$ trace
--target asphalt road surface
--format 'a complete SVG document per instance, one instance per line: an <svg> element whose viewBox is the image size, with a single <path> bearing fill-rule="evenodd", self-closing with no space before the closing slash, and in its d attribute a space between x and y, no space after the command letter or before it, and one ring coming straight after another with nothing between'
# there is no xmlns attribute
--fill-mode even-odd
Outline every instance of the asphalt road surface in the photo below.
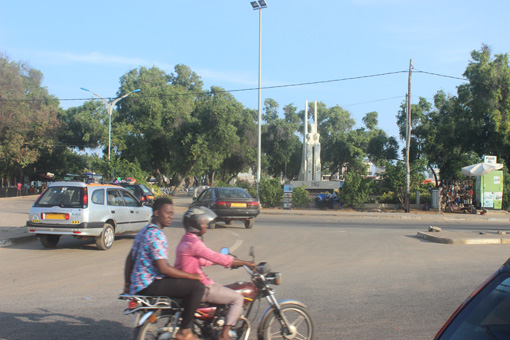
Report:
<svg viewBox="0 0 510 340"><path fill-rule="evenodd" d="M226 245L241 259L247 259L250 246L255 246L256 261L268 261L274 270L283 273L282 285L275 287L278 299L298 299L309 307L315 322L317 339L431 339L461 302L509 257L508 245L448 245L429 242L415 238L417 231L427 230L428 224L411 221L343 220L339 217L260 215L252 230L246 230L239 221L228 227L219 226L205 235L206 244L217 250ZM36 241L0 249L0 339L130 339L132 318L121 313L127 304L117 298L123 286L123 266L133 240L130 236L118 238L109 251L98 251L93 241L86 241L63 237L56 250L45 249ZM216 282L224 284L249 279L243 269L229 270L219 267L210 267L205 270ZM166 230L171 250L175 247L183 233L181 216L177 215L173 226ZM457 222L447 224L450 230L474 229L482 226ZM508 230L509 226L490 224L482 228ZM261 312L267 307L264 300L259 308Z"/></svg>

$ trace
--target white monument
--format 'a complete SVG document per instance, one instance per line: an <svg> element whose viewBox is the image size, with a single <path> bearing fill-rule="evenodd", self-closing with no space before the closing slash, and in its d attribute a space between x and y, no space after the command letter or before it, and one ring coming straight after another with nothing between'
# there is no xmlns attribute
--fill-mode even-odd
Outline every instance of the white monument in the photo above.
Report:
<svg viewBox="0 0 510 340"><path fill-rule="evenodd" d="M320 150L320 134L318 133L317 112L317 101L315 101L314 110L314 119L311 125L311 131L308 133L308 101L305 101L305 108L304 130L303 145L303 154L300 172L298 176L299 181L322 181L321 171Z"/></svg>
<svg viewBox="0 0 510 340"><path fill-rule="evenodd" d="M309 132L308 129L309 122L308 115L308 101L306 101L305 108L303 146L302 161L300 170L297 181L290 181L290 184L297 188L304 184L306 190L313 193L317 192L330 191L339 189L340 185L338 181L322 181L321 164L320 154L321 150L320 135L318 132L318 121L317 117L318 113L317 108L317 101L315 101L314 112L314 119Z"/></svg>

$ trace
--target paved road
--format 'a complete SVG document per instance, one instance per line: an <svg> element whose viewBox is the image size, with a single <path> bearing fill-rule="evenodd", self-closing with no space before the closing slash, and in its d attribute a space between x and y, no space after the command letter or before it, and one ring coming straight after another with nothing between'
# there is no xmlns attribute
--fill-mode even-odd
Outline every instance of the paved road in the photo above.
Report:
<svg viewBox="0 0 510 340"><path fill-rule="evenodd" d="M505 225L510 225L510 213L503 211L491 211L486 215L458 214L445 214L431 211L427 212L420 211L411 213L393 212L360 212L341 210L318 210L314 209L302 210L286 210L275 208L266 208L262 210L262 215L304 216L328 217L337 218L344 222L358 223L362 221L377 221L377 223L395 223L402 222L414 224L421 223L432 225L469 224L476 224L482 226L481 229L468 232L457 230L453 234L450 228L444 228L440 233L428 233L428 227L420 231L419 237L434 242L454 244L492 244L497 243L506 244L510 243L510 231ZM28 235L24 227L30 208L37 196L33 195L21 197L0 198L0 247L8 246L18 243L35 240L35 235ZM173 201L177 211L182 212L186 209L191 201L191 197L180 193ZM490 226L502 226L498 230ZM501 230L506 233L501 234Z"/></svg>
<svg viewBox="0 0 510 340"><path fill-rule="evenodd" d="M247 230L240 223L228 228L220 227L205 235L206 242L215 250L227 245L241 258L246 258L250 246L255 246L257 261L268 260L274 269L283 272L283 284L277 288L277 297L298 299L307 304L314 315L318 339L430 339L465 297L508 257L508 245L449 245L430 242L416 238L416 233L429 227L429 221L385 220L352 221L331 214L313 215L275 214L262 214L258 219L253 230ZM121 313L126 304L116 298L122 286L122 271L124 260L132 242L132 237L124 237L116 240L111 250L97 251L93 242L64 238L56 250L44 250L38 242L29 242L0 248L0 339L114 339L129 338L131 319ZM248 278L241 269L232 271L214 267L206 270L219 283L227 283ZM500 229L506 225L450 222L440 225L456 232L471 232L481 228ZM179 207L173 228L166 230L172 250L182 234L181 217L185 207ZM262 303L260 312L266 307Z"/></svg>

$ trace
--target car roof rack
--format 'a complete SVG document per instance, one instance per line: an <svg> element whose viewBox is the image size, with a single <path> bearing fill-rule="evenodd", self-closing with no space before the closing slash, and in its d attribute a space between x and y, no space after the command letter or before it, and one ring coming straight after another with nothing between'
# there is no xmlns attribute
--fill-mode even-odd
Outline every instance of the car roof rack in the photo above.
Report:
<svg viewBox="0 0 510 340"><path fill-rule="evenodd" d="M89 173L86 173L81 175L71 174L66 174L63 179L60 179L57 181L62 182L66 182L70 181L79 182L83 182L87 184L93 184L91 183L102 184L108 184L108 181L104 181L102 177L102 176L94 174L90 175Z"/></svg>

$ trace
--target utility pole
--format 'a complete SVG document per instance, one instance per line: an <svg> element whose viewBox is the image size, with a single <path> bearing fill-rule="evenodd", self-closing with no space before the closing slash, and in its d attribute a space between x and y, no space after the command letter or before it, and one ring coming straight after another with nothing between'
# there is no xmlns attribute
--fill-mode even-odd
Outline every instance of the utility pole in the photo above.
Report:
<svg viewBox="0 0 510 340"><path fill-rule="evenodd" d="M410 212L410 152L411 130L411 77L412 73L413 63L412 59L410 59L409 69L408 84L407 104L406 117L406 181L405 208L405 212L408 213Z"/></svg>

